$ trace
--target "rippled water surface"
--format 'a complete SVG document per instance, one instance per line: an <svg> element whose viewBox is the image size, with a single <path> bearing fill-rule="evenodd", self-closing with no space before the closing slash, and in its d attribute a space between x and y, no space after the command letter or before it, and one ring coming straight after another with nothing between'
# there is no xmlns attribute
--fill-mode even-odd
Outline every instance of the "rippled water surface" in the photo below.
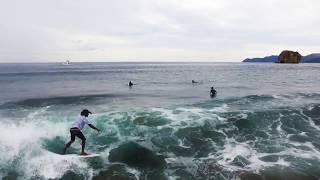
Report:
<svg viewBox="0 0 320 180"><path fill-rule="evenodd" d="M0 178L27 179L166 179L320 179L320 66L316 64L255 64L233 63L76 63L71 65L49 64L0 64ZM87 152L100 154L99 158L82 158L75 155L60 155L64 144L70 139L68 130L83 108L87 108L95 113L88 118L103 131L99 134L87 127L84 132L87 138ZM110 152L120 152L119 147L125 144L124 154L138 153L137 146L147 148L151 153L164 159L165 166L144 164L136 158L136 164L122 163L110 159ZM81 150L80 141L76 140L67 154L77 154ZM218 93L214 99L209 97L210 86L214 86ZM130 80L137 84L130 88L126 85ZM191 84L192 79L199 83Z"/></svg>

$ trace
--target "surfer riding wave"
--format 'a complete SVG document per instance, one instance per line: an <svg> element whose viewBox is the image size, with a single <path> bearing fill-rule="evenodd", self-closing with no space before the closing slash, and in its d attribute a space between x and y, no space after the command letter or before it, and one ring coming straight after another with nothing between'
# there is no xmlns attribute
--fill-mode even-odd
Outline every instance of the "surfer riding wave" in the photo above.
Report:
<svg viewBox="0 0 320 180"><path fill-rule="evenodd" d="M81 130L83 129L86 124L93 129L97 130L99 133L101 130L92 125L87 118L88 118L89 114L93 114L89 110L85 109L81 112L80 116L81 115L76 121L70 129L71 140L66 144L64 149L63 150L63 154L65 154L67 149L67 147L68 149L75 140L75 137L77 137L81 139L82 141L82 149L80 155L90 155L84 151L86 139Z"/></svg>

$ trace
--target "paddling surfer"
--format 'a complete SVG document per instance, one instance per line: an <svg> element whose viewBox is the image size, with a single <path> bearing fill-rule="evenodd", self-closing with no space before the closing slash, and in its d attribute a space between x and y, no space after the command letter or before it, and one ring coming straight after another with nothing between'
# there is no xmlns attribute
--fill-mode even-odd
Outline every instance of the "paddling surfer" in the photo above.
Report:
<svg viewBox="0 0 320 180"><path fill-rule="evenodd" d="M133 81L129 81L128 86L131 87L134 85L137 85L131 82Z"/></svg>
<svg viewBox="0 0 320 180"><path fill-rule="evenodd" d="M87 118L88 118L89 114L91 114L93 113L86 109L85 109L83 110L82 110L80 115L81 115L76 121L70 129L71 140L66 144L64 149L63 152L64 155L66 151L75 140L75 138L76 136L82 140L82 149L80 155L89 155L84 151L85 147L85 143L86 139L82 132L81 131L84 127L86 124L93 129L97 130L99 133L101 130L92 125Z"/></svg>

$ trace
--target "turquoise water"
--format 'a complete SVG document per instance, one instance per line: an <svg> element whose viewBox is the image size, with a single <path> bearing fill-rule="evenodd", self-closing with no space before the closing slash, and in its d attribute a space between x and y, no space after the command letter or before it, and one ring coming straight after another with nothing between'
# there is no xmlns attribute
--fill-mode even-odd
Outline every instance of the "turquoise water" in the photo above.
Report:
<svg viewBox="0 0 320 180"><path fill-rule="evenodd" d="M80 63L71 65L49 64L0 64L0 178L27 179L181 179L307 179L320 179L320 173L320 66L316 64L281 65L275 64L214 63ZM100 154L99 158L83 158L67 155L60 155L64 144L70 139L68 130L83 108L87 108L95 113L89 119L103 131L99 134L89 128L84 129L87 140L87 151ZM166 164L164 168L151 168L143 166L134 166L123 163L109 161L110 152L123 144L133 142L164 157ZM79 153L81 141L77 140L68 151L69 155ZM215 87L218 93L212 100L208 95L211 85ZM126 85L130 80L137 84L131 88ZM191 80L200 81L192 85Z"/></svg>

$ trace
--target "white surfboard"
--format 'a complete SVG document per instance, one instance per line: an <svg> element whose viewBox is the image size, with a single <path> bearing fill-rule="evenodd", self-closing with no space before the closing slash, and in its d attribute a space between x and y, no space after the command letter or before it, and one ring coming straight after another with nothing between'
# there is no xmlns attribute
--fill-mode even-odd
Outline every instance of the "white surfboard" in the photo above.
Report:
<svg viewBox="0 0 320 180"><path fill-rule="evenodd" d="M60 156L76 157L79 158L79 157L82 158L91 158L98 157L101 155L99 154L91 154L87 155L73 154L67 154L63 155Z"/></svg>
<svg viewBox="0 0 320 180"><path fill-rule="evenodd" d="M91 154L87 155L78 155L78 157L89 158L95 157L99 157L101 155L97 154Z"/></svg>
<svg viewBox="0 0 320 180"><path fill-rule="evenodd" d="M78 157L83 158L81 157L85 158L89 158L100 157L100 154L93 154L95 153L87 155L73 154L59 154L52 152L48 151L48 153L52 153L50 154L55 155L61 157L67 157L80 158Z"/></svg>

